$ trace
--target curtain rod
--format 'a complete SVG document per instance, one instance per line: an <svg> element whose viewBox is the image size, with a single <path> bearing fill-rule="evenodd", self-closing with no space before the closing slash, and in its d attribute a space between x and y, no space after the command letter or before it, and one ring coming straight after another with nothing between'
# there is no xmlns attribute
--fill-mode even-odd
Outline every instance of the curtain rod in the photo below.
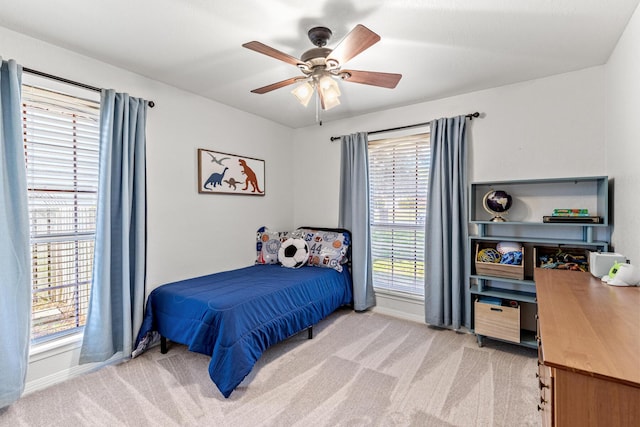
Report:
<svg viewBox="0 0 640 427"><path fill-rule="evenodd" d="M409 125L392 128L385 129L372 131L367 132L367 134L374 134L392 131L401 130L428 125L432 122L423 122L425 123L420 123ZM465 117L471 119L480 117L480 112L475 112L471 113L465 115ZM333 136L329 138L332 142L341 138L341 136Z"/></svg>
<svg viewBox="0 0 640 427"><path fill-rule="evenodd" d="M46 73L26 67L22 67L22 71L31 74L36 75L53 80L61 82L83 88L89 90L97 92L101 92L102 89L97 87L78 82ZM150 108L153 108L156 104L152 101L147 101Z"/></svg>

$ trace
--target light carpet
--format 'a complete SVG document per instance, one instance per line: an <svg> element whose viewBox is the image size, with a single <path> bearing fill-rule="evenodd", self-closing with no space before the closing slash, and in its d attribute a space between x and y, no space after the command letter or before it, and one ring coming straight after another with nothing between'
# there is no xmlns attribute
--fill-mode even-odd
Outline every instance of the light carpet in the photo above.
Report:
<svg viewBox="0 0 640 427"><path fill-rule="evenodd" d="M537 411L536 355L534 350L488 340L484 347L479 348L473 335L431 328L425 325L369 312L359 314L349 310L339 310L314 327L314 338L308 341L306 333L299 334L267 350L240 386L225 400L208 377L209 356L189 352L184 346L173 344L167 354L162 355L157 347L128 362L102 369L28 395L0 413L0 426L293 426L539 426L541 421Z"/></svg>

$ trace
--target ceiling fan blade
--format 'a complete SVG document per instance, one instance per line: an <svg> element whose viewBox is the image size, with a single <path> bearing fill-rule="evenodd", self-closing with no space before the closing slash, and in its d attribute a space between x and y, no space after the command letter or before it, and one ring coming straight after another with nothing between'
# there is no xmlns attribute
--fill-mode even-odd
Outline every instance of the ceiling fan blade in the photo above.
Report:
<svg viewBox="0 0 640 427"><path fill-rule="evenodd" d="M341 74L345 75L344 81L364 84L388 88L395 88L402 77L401 74L364 71L352 70L342 70Z"/></svg>
<svg viewBox="0 0 640 427"><path fill-rule="evenodd" d="M246 48L263 54L296 66L300 64L304 64L302 61L294 57L262 43L257 41L252 41L241 45Z"/></svg>
<svg viewBox="0 0 640 427"><path fill-rule="evenodd" d="M259 94L263 94L283 87L293 84L297 82L305 79L307 77L294 77L275 83L259 88L250 91L253 93Z"/></svg>
<svg viewBox="0 0 640 427"><path fill-rule="evenodd" d="M341 66L354 57L376 43L380 40L380 36L359 23L336 47L326 58L328 62L331 60L335 61Z"/></svg>

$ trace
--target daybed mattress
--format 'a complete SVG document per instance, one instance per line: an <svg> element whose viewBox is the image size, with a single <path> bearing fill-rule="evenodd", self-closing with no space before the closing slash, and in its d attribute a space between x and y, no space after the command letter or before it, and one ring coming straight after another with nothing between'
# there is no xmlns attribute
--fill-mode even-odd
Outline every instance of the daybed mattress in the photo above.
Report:
<svg viewBox="0 0 640 427"><path fill-rule="evenodd" d="M169 340L187 345L190 351L211 355L208 374L224 396L228 397L250 371L260 356L268 347L289 337L313 325L341 306L352 303L351 277L346 268L341 272L332 269L306 266L298 269L285 268L279 265L255 265L248 267L185 280L161 286L152 291L147 301L145 317L135 346L151 331L156 331Z"/></svg>

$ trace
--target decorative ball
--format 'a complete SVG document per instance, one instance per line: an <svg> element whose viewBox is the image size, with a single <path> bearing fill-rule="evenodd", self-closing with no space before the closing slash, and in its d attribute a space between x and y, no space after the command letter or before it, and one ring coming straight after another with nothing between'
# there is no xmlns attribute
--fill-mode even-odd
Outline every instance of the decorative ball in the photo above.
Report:
<svg viewBox="0 0 640 427"><path fill-rule="evenodd" d="M292 238L287 238L280 246L278 253L278 261L284 266L290 268L299 268L306 264L309 256L309 249L307 243L304 239Z"/></svg>
<svg viewBox="0 0 640 427"><path fill-rule="evenodd" d="M496 263L500 262L502 256L496 249L492 248L484 248L478 252L478 258L477 256L479 262Z"/></svg>
<svg viewBox="0 0 640 427"><path fill-rule="evenodd" d="M521 252L522 245L520 244L521 243L504 241L505 242L499 242L496 246L496 250L502 254L505 254L509 252Z"/></svg>

